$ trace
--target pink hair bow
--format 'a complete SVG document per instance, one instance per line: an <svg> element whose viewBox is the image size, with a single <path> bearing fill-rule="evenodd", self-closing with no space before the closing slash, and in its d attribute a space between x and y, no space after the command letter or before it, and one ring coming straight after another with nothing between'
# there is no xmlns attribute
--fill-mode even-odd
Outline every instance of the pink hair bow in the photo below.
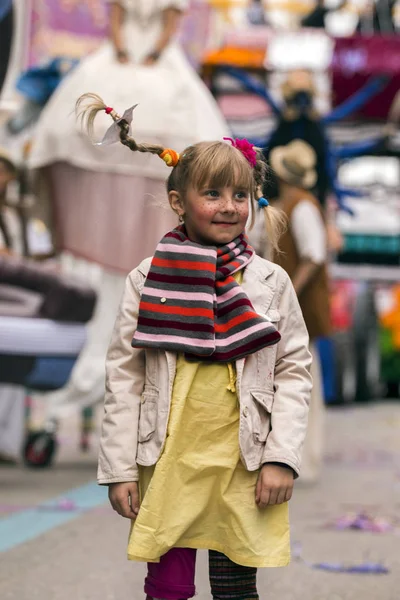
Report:
<svg viewBox="0 0 400 600"><path fill-rule="evenodd" d="M224 137L223 139L231 142L231 144L241 152L253 168L257 165L257 154L255 150L253 145L246 139L237 139L239 138L233 139L228 137Z"/></svg>

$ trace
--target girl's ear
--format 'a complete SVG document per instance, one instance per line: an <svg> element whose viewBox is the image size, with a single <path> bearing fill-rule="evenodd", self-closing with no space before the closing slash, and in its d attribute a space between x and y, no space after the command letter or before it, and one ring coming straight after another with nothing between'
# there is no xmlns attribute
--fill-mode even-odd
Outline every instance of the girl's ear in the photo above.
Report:
<svg viewBox="0 0 400 600"><path fill-rule="evenodd" d="M182 200L180 193L174 190L173 190L169 192L168 197L170 205L172 209L178 216L179 217L183 217L184 215L184 208Z"/></svg>

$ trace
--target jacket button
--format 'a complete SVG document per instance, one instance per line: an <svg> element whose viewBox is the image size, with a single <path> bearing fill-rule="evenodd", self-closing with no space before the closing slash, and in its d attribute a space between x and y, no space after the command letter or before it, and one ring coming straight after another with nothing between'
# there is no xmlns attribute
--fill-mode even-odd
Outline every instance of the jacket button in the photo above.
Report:
<svg viewBox="0 0 400 600"><path fill-rule="evenodd" d="M165 297L161 298L160 302L162 303L166 303L166 301L167 301Z"/></svg>
<svg viewBox="0 0 400 600"><path fill-rule="evenodd" d="M249 413L247 405L245 408L244 406L243 412L243 416L247 418L247 417Z"/></svg>

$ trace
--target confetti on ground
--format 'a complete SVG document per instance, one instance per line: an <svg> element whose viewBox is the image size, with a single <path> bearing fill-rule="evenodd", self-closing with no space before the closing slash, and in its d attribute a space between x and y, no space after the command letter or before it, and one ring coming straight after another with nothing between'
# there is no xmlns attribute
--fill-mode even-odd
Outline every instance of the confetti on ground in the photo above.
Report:
<svg viewBox="0 0 400 600"><path fill-rule="evenodd" d="M318 563L310 565L315 569L338 573L346 573L369 574L388 574L389 570L381 564L377 563L364 563L352 565L346 565L342 563Z"/></svg>
<svg viewBox="0 0 400 600"><path fill-rule="evenodd" d="M328 562L314 563L303 558L302 547L301 542L295 542L292 546L292 551L293 559L303 563L304 564L309 567L318 570L322 570L334 573L363 574L387 574L391 571L380 563L362 562L358 564L334 563Z"/></svg>
<svg viewBox="0 0 400 600"><path fill-rule="evenodd" d="M52 504L46 504L38 506L38 510L48 510L69 511L78 511L83 509L78 506L75 502L67 498L64 498Z"/></svg>
<svg viewBox="0 0 400 600"><path fill-rule="evenodd" d="M362 512L355 514L350 514L342 516L332 522L326 524L328 528L340 531L347 530L351 530L364 531L376 533L385 533L394 531L396 525L388 519L381 517L374 517L364 512Z"/></svg>

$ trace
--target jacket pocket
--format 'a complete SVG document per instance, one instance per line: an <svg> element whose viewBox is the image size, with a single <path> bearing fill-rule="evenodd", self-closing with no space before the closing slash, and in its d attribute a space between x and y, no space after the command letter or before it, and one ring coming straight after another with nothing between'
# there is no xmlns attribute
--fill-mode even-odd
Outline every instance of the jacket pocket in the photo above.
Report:
<svg viewBox="0 0 400 600"><path fill-rule="evenodd" d="M157 421L158 399L159 391L155 389L153 390L148 390L144 391L141 398L139 422L138 435L138 442L143 443L149 441L155 433Z"/></svg>
<svg viewBox="0 0 400 600"><path fill-rule="evenodd" d="M255 441L261 443L265 443L271 428L271 415L274 398L274 395L272 391L262 390L249 390L254 403L254 410L256 411L258 418L254 420L254 427L253 436Z"/></svg>
<svg viewBox="0 0 400 600"><path fill-rule="evenodd" d="M276 326L279 322L281 317L280 318L280 313L278 310L274 309L269 309L266 314L265 317L265 318Z"/></svg>
<svg viewBox="0 0 400 600"><path fill-rule="evenodd" d="M258 352L257 371L257 385L261 391L260 394L266 393L273 394L275 369L278 344L274 344L265 348ZM263 317L279 332L279 323L281 319L280 311L270 308ZM263 404L268 406L268 400Z"/></svg>

